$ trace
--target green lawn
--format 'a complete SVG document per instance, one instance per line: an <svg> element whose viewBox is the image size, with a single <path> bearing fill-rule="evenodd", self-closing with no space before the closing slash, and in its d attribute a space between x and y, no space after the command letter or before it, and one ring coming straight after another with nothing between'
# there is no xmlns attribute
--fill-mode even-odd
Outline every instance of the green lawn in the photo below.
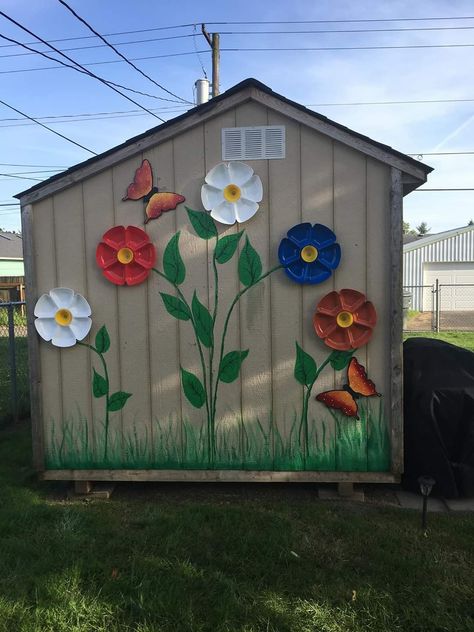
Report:
<svg viewBox="0 0 474 632"><path fill-rule="evenodd" d="M407 338L422 337L431 338L445 341L474 352L474 332L450 331L437 333L431 332L404 332L404 340L409 339Z"/></svg>
<svg viewBox="0 0 474 632"><path fill-rule="evenodd" d="M474 559L474 520L472 515L430 515L428 538L421 534L419 513L381 506L318 501L311 486L290 486L119 485L110 501L64 501L61 486L35 483L29 464L30 450L27 428L0 434L0 631L5 632L291 632L452 632L474 630L474 586L471 579Z"/></svg>

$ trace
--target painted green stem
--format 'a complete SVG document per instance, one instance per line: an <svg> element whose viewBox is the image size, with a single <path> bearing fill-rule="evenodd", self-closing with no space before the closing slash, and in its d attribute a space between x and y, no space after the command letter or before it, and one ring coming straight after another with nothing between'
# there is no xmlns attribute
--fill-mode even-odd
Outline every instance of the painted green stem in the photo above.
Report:
<svg viewBox="0 0 474 632"><path fill-rule="evenodd" d="M102 353L97 350L94 346L89 344L78 342L77 344L88 348L92 351L97 354L101 361L104 372L105 379L107 387L105 398L106 403L105 406L105 433L104 456L104 461L107 461L108 455L108 437L110 416L109 409L109 401L110 387L108 371L106 362L104 357Z"/></svg>
<svg viewBox="0 0 474 632"><path fill-rule="evenodd" d="M213 391L214 369L213 365L214 359L214 351L215 345L214 341L210 349L209 383L209 401L211 414L210 417L210 429L212 450L211 455L211 462L214 463L216 450L215 423L215 407L213 397ZM218 300L219 282L216 255L216 251L220 237L216 234L216 242L214 248L212 263L213 261L214 281L214 306L212 320L213 318L213 331L214 333L217 315L218 305Z"/></svg>
<svg viewBox="0 0 474 632"><path fill-rule="evenodd" d="M317 370L314 380L312 381L310 385L305 387L306 391L304 395L302 411L300 425L300 438L302 430L304 433L304 452L306 458L308 455L309 434L308 421L308 415L309 399L311 395L312 389L320 374L330 361L330 359L332 352L331 352Z"/></svg>

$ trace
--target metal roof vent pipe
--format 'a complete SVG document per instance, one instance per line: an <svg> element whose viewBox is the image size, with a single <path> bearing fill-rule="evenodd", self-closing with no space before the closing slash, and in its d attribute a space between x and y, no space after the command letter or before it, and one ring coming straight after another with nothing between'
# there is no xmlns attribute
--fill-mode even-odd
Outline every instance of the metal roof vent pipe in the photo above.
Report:
<svg viewBox="0 0 474 632"><path fill-rule="evenodd" d="M208 79L199 79L195 82L196 98L196 105L200 105L209 101L210 83Z"/></svg>

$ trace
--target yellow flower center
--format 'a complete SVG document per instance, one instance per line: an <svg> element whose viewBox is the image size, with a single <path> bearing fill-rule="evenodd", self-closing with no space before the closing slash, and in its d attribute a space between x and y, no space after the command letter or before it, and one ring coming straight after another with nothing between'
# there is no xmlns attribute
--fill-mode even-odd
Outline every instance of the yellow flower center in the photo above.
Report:
<svg viewBox="0 0 474 632"><path fill-rule="evenodd" d="M117 260L121 263L126 265L132 262L134 258L134 254L132 250L128 247L124 247L117 251Z"/></svg>
<svg viewBox="0 0 474 632"><path fill-rule="evenodd" d="M304 262L310 263L316 260L318 256L318 252L317 248L311 245L307 245L301 250L300 255Z"/></svg>
<svg viewBox="0 0 474 632"><path fill-rule="evenodd" d="M352 313L351 313L347 311L340 311L336 317L336 321L340 328L345 328L349 327L353 324L354 320Z"/></svg>
<svg viewBox="0 0 474 632"><path fill-rule="evenodd" d="M239 187L237 185L233 184L229 184L224 188L223 193L224 196L227 201L231 202L235 202L239 200L241 196L241 191Z"/></svg>
<svg viewBox="0 0 474 632"><path fill-rule="evenodd" d="M72 319L72 314L69 310L65 308L62 308L57 311L55 315L55 322L61 326L67 326L71 323Z"/></svg>

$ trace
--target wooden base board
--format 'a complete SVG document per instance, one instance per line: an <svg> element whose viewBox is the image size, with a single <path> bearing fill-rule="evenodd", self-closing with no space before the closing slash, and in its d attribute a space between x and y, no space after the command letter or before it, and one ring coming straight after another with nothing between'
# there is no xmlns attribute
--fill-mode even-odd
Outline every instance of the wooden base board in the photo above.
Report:
<svg viewBox="0 0 474 632"><path fill-rule="evenodd" d="M292 482L301 483L400 483L400 474L385 472L325 472L303 471L258 471L236 470L120 470L103 469L85 470L71 469L69 470L51 470L40 472L39 477L44 480L97 481L109 481L116 482L120 481L153 482L211 482L288 483Z"/></svg>

